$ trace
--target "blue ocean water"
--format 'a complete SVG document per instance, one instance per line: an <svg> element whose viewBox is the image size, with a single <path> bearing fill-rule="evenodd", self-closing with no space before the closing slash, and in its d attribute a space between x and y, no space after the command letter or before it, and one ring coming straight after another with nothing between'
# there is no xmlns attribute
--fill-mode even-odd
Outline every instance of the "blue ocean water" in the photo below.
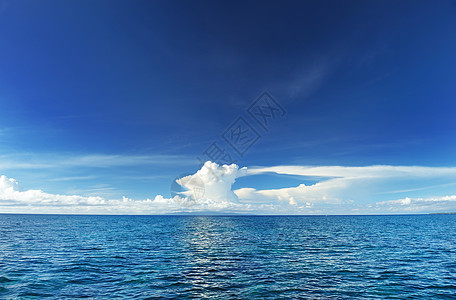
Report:
<svg viewBox="0 0 456 300"><path fill-rule="evenodd" d="M71 298L76 297L99 298L178 298L283 299L283 298L326 299L386 298L391 299L456 299L456 215L349 216L105 216L25 215L0 215L0 298Z"/></svg>

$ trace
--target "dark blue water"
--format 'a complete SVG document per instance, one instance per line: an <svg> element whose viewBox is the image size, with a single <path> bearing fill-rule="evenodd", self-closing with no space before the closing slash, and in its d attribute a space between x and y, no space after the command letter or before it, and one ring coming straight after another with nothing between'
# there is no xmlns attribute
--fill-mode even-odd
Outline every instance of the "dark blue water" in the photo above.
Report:
<svg viewBox="0 0 456 300"><path fill-rule="evenodd" d="M0 215L0 298L61 298L78 297L101 298L231 298L254 299L299 298L314 299L395 298L424 299L456 299L456 215L386 216L275 217L261 216L256 217L136 216L77 216L37 215Z"/></svg>

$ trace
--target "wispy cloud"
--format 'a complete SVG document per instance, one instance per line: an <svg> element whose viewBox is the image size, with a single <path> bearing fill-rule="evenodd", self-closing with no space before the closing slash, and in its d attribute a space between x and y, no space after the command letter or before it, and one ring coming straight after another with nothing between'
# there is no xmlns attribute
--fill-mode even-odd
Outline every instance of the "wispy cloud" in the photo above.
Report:
<svg viewBox="0 0 456 300"><path fill-rule="evenodd" d="M456 186L456 182L451 182L451 183L432 185L428 185L417 188L408 189L396 190L391 191L383 192L383 194L392 194L403 193L412 192L421 191L433 188L439 188L452 186Z"/></svg>
<svg viewBox="0 0 456 300"><path fill-rule="evenodd" d="M65 177L61 177L49 179L49 181L75 181L86 180L90 180L98 177L90 175L88 176L77 176Z"/></svg>
<svg viewBox="0 0 456 300"><path fill-rule="evenodd" d="M20 153L16 154L0 155L0 169L4 170L15 169L36 169L59 168L79 167L102 168L145 165L169 166L174 165L183 166L195 164L195 159L184 156L174 155L163 155L159 154L153 155L132 155L110 154L91 154L87 155L71 154L66 155L49 153Z"/></svg>
<svg viewBox="0 0 456 300"><path fill-rule="evenodd" d="M359 167L343 166L284 166L262 167L255 167L249 168L248 175L260 174L270 172L280 174L307 176L351 178L369 178L392 177L412 176L413 177L430 177L437 176L456 175L456 167L434 167L412 166L373 165L375 166L363 166Z"/></svg>
<svg viewBox="0 0 456 300"><path fill-rule="evenodd" d="M303 70L298 73L295 79L288 83L287 82L290 96L294 98L300 96L306 97L308 96L320 88L328 75L329 71L332 69L333 65L326 61L321 60L317 63L314 62L313 64L306 66Z"/></svg>

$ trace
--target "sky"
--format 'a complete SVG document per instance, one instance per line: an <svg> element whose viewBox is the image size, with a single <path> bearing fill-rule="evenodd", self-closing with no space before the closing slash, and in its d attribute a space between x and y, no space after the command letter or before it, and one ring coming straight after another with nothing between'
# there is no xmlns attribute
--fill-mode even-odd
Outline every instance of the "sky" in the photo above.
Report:
<svg viewBox="0 0 456 300"><path fill-rule="evenodd" d="M112 214L225 213L258 214L368 214L454 212L456 207L456 2L451 0L429 1L135 1L74 0L0 1L0 213L79 213Z"/></svg>

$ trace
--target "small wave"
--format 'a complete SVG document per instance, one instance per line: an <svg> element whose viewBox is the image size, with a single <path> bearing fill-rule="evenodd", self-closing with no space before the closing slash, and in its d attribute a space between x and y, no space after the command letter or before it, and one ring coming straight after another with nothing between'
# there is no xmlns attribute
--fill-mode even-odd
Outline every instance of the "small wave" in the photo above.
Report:
<svg viewBox="0 0 456 300"><path fill-rule="evenodd" d="M2 276L0 276L0 283L12 282L13 280L10 279L6 277Z"/></svg>

